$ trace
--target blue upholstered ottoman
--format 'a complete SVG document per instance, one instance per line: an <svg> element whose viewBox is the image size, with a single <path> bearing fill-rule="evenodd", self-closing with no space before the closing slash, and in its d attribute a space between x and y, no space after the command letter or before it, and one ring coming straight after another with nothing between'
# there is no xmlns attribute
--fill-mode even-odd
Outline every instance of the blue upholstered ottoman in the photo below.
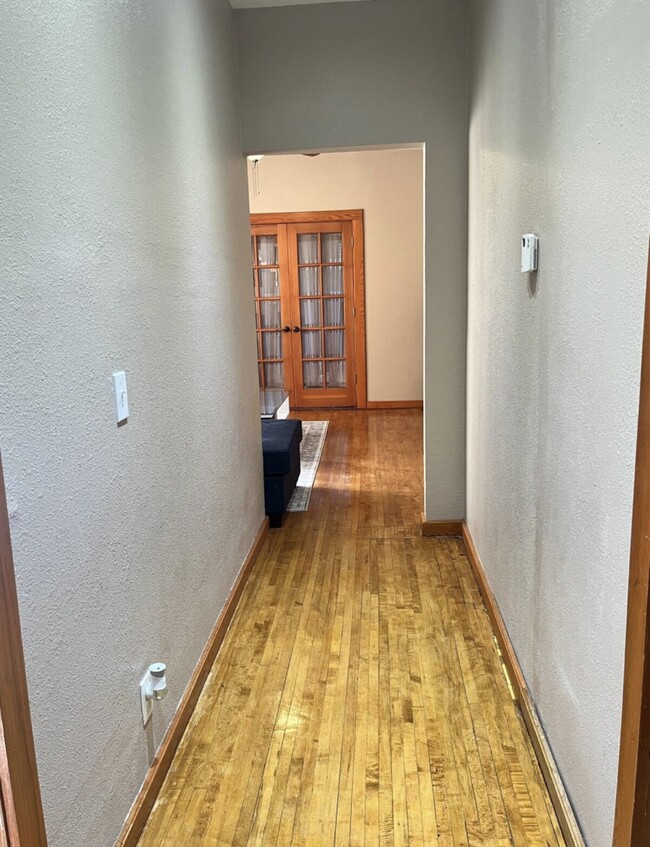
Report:
<svg viewBox="0 0 650 847"><path fill-rule="evenodd" d="M292 420L264 420L262 424L262 435L264 474L265 510L270 519L270 527L281 527L282 518L296 485L300 472L300 445L302 438L302 421Z"/></svg>

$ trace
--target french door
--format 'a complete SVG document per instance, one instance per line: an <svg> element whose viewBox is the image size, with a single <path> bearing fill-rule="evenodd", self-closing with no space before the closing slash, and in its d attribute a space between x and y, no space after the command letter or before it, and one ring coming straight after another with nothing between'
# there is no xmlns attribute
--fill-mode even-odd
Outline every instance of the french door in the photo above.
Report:
<svg viewBox="0 0 650 847"><path fill-rule="evenodd" d="M293 386L293 362L291 346L291 319L288 292L288 279L286 247L286 238L282 237L278 226L272 225L252 226L252 240L253 276L256 316L259 383L261 389L280 389L286 387L289 391Z"/></svg>
<svg viewBox="0 0 650 847"><path fill-rule="evenodd" d="M268 215L252 215L253 277L257 324L259 376L261 388L285 388L290 394L293 408L352 407L365 404L365 358L362 295L362 242L361 214L356 213L323 213L323 219L304 220L308 215ZM362 385L359 391L359 370L362 376Z"/></svg>

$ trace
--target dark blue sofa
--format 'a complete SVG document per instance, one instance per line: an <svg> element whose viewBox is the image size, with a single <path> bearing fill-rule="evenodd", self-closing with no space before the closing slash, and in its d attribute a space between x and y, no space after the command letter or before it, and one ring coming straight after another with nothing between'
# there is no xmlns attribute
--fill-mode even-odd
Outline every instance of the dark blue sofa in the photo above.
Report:
<svg viewBox="0 0 650 847"><path fill-rule="evenodd" d="M295 488L300 472L300 444L302 440L302 422L295 420L263 420L262 425L262 436L264 471L265 510L270 519L270 527L281 527L283 515Z"/></svg>

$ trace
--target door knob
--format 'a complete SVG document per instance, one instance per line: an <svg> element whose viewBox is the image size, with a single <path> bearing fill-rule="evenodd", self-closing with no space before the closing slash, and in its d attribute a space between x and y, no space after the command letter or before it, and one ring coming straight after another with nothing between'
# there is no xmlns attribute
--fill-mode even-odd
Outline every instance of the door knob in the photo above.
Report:
<svg viewBox="0 0 650 847"><path fill-rule="evenodd" d="M290 327L291 326L285 325L282 329L283 332L287 333L291 331Z"/></svg>
<svg viewBox="0 0 650 847"><path fill-rule="evenodd" d="M302 329L298 326L294 326L293 328L293 332L296 333L300 332L301 330Z"/></svg>

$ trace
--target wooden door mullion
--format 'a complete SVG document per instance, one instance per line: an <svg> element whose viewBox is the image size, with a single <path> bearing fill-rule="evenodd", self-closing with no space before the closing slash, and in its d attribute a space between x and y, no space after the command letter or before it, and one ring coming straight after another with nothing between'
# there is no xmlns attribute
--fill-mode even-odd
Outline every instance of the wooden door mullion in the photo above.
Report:
<svg viewBox="0 0 650 847"><path fill-rule="evenodd" d="M283 233L283 245L285 261L287 285L285 289L287 300L287 313L290 318L289 324L292 330L288 335L288 347L292 370L292 396L290 400L291 405L301 407L303 400L303 371L301 357L302 352L301 333L295 333L292 328L301 326L300 302L297 295L299 291L298 268L298 256L292 256L292 252L296 247L288 224L282 225Z"/></svg>
<svg viewBox="0 0 650 847"><path fill-rule="evenodd" d="M293 405L293 399L295 379L294 372L294 361L291 337L291 333L284 332L284 326L292 327L291 291L288 270L289 262L287 240L287 225L277 225L279 274L280 282L281 344L284 375L284 387L290 394L290 404Z"/></svg>
<svg viewBox="0 0 650 847"><path fill-rule="evenodd" d="M316 329L320 335L320 342L321 344L319 357L313 361L320 363L321 367L321 383L320 388L324 389L326 386L325 364L323 360L324 350L324 334L322 329L324 322L323 285L322 260L322 233L317 230L317 264L314 266L317 267L317 296L319 301L318 305L320 318L319 325Z"/></svg>
<svg viewBox="0 0 650 847"><path fill-rule="evenodd" d="M344 337L344 350L346 362L346 379L352 400L355 407L357 402L356 379L357 379L355 353L355 328L353 312L354 304L354 273L352 237L352 222L346 222L343 227L343 277L344 281L343 288L344 294L343 299L345 332Z"/></svg>

